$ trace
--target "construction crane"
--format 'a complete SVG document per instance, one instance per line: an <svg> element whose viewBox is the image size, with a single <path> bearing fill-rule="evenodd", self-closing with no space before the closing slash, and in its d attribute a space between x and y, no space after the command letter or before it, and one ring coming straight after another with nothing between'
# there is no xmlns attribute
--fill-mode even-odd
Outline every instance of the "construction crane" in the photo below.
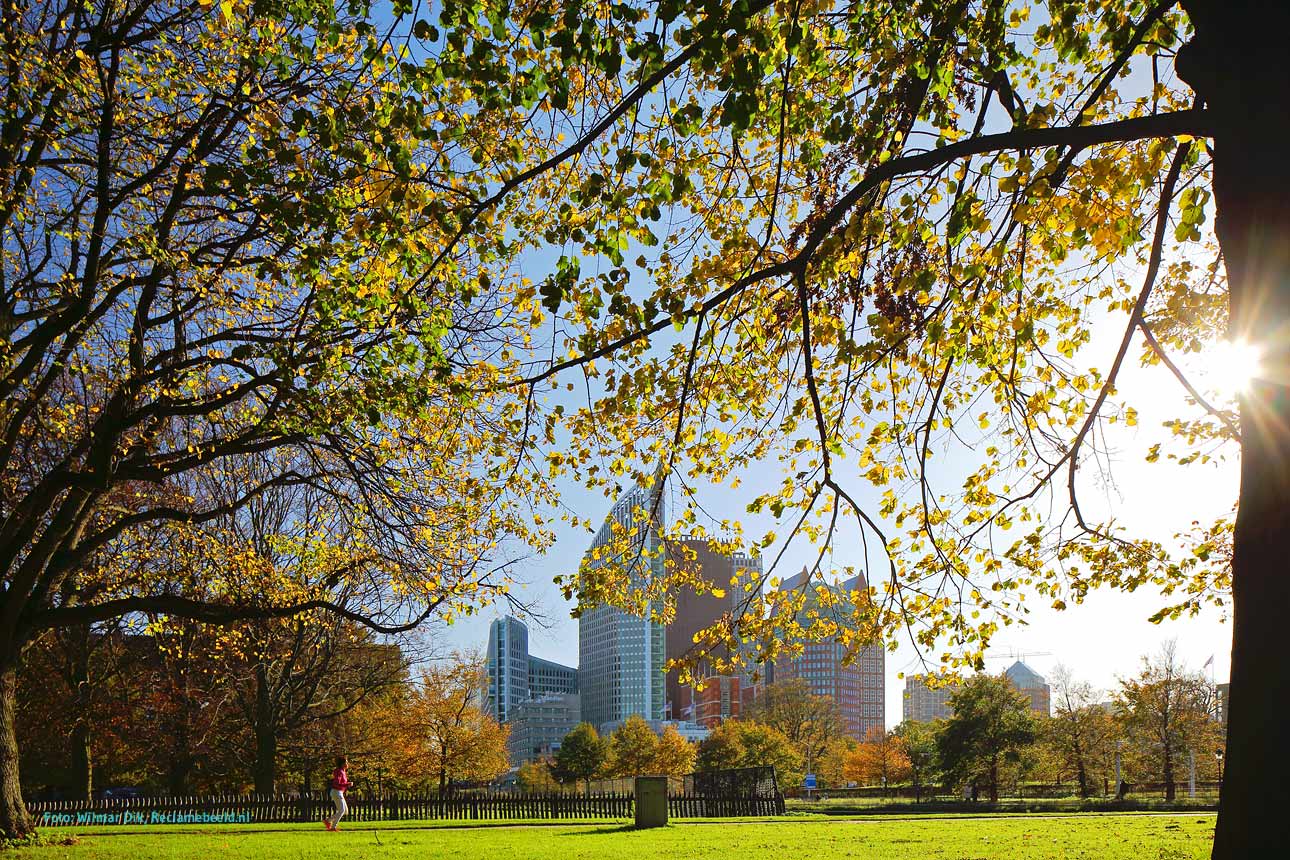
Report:
<svg viewBox="0 0 1290 860"><path fill-rule="evenodd" d="M1008 649L1005 651L995 651L984 655L984 659L1006 659L1019 660L1024 662L1026 657L1047 656L1052 656L1054 652L1046 651L1028 651L1012 649Z"/></svg>

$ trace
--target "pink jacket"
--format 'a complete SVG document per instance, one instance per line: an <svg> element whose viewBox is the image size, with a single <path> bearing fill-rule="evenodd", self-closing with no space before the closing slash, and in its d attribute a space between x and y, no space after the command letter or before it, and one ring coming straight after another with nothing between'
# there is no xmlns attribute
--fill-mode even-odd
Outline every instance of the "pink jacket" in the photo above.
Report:
<svg viewBox="0 0 1290 860"><path fill-rule="evenodd" d="M345 769L341 768L337 768L334 772L331 781L331 787L336 790L345 791L352 785L347 776Z"/></svg>

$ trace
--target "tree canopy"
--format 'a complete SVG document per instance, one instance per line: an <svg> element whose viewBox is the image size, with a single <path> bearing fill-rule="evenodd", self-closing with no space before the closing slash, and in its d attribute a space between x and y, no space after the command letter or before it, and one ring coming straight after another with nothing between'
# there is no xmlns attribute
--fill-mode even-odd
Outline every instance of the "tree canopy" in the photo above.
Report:
<svg viewBox="0 0 1290 860"><path fill-rule="evenodd" d="M457 781L489 782L507 771L509 727L500 724L483 709L481 694L487 683L482 661L470 655L456 654L444 664L421 669L419 684L406 691L402 701L394 702L382 709L388 721L383 727L386 738L387 756L395 776L410 784L436 785L440 796L446 795Z"/></svg>
<svg viewBox="0 0 1290 860"><path fill-rule="evenodd" d="M802 777L803 759L800 752L783 732L770 725L744 720L733 720L724 722L712 730L707 738L698 745L696 767L705 771L757 767L774 767L780 788L800 785Z"/></svg>
<svg viewBox="0 0 1290 860"><path fill-rule="evenodd" d="M693 655L717 664L772 656L804 636L835 639L848 653L907 632L945 662L976 662L999 625L1025 619L1027 596L1063 608L1100 586L1160 588L1162 618L1232 598L1236 607L1229 769L1218 840L1222 857L1264 838L1253 816L1262 794L1260 748L1278 735L1262 646L1279 632L1290 488L1289 200L1290 72L1280 57L1290 9L1252 0L975 2L495 2L393 7L393 24L361 3L130 0L108 5L14 2L0 25L6 111L0 131L0 228L3 244L0 576L0 827L25 833L12 735L14 673L24 647L41 629L148 610L219 620L323 608L387 630L474 605L505 587L487 576L500 538L546 539L514 499L543 496L558 473L601 487L669 479L682 495L672 527L691 535L717 532L772 555L733 584L745 598ZM1136 425L1139 410L1116 387L1133 359L1179 376L1180 409L1150 457L1193 464L1240 440L1241 509L1174 535L1136 534L1087 496L1114 425ZM303 483L329 495L351 520L337 569L388 581L377 611L349 611L207 532L259 495ZM817 593L820 612L799 613L808 595L771 589L787 540L838 541L859 545L869 594ZM1264 369L1237 403L1196 388L1178 362L1227 333L1263 352ZM735 485L772 462L783 480L748 503L778 522L760 535L706 520L694 495L706 484ZM561 581L579 600L668 613L670 582L604 566ZM137 564L127 579L101 575L101 551L186 546L181 566Z"/></svg>
<svg viewBox="0 0 1290 860"><path fill-rule="evenodd" d="M590 792L590 780L604 773L610 754L608 740L600 737L593 725L584 722L579 724L563 739L561 747L556 753L551 769L554 777L562 783L575 783L580 779L585 781L588 793Z"/></svg>
<svg viewBox="0 0 1290 860"><path fill-rule="evenodd" d="M1016 691L1006 677L979 675L966 681L951 697L953 713L945 722L937 739L939 761L947 777L956 785L988 789L990 801L997 801L1005 769L1019 763L1021 750L1035 740L1035 730L1028 699Z"/></svg>

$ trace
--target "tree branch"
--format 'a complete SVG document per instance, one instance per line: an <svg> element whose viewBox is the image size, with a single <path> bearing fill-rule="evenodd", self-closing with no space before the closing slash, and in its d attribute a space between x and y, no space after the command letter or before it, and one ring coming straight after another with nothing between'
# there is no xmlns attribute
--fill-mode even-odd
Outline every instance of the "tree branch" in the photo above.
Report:
<svg viewBox="0 0 1290 860"><path fill-rule="evenodd" d="M936 149L892 159L880 164L823 215L794 255L739 279L686 313L689 318L712 311L746 289L760 282L806 270L822 243L858 202L885 183L898 177L933 170L957 160L999 151L1059 147L1069 147L1077 151L1103 144L1182 135L1209 136L1210 118L1206 110L1193 108L1181 111L1127 119L1098 125L1054 128L1022 129L965 139ZM583 354L554 364L538 373L502 384L502 388L535 385L568 369L605 356L672 326L672 318L665 314L659 320Z"/></svg>

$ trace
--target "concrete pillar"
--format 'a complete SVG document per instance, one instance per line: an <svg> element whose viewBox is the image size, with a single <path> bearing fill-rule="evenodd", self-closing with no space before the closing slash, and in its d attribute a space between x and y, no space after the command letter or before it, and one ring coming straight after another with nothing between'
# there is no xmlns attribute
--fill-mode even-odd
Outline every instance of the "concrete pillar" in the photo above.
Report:
<svg viewBox="0 0 1290 860"><path fill-rule="evenodd" d="M668 780L666 776L637 776L634 782L635 804L635 827L639 829L666 826L668 822Z"/></svg>

